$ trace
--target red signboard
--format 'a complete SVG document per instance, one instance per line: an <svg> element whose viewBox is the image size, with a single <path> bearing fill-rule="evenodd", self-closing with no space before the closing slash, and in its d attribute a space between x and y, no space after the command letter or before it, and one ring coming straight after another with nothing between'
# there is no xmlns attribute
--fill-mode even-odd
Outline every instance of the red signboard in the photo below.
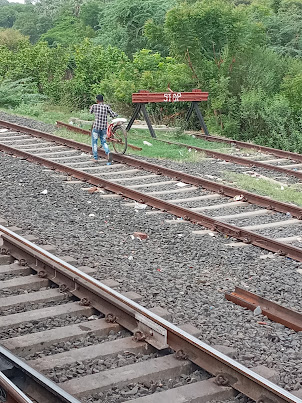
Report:
<svg viewBox="0 0 302 403"><path fill-rule="evenodd" d="M169 91L171 92L152 93L148 91L141 91L138 93L132 93L132 102L137 104L140 103L151 103L164 102L168 103L181 102L199 102L208 100L208 92L203 92L198 89L193 89L192 92L177 92Z"/></svg>

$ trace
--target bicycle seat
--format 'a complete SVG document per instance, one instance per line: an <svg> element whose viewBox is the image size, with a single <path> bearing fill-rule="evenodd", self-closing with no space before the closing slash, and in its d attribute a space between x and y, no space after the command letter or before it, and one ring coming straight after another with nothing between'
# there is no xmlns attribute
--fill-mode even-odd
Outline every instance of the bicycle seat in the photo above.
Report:
<svg viewBox="0 0 302 403"><path fill-rule="evenodd" d="M114 119L113 119L111 123L115 124L118 123L123 123L127 122L127 119L123 118L116 118Z"/></svg>

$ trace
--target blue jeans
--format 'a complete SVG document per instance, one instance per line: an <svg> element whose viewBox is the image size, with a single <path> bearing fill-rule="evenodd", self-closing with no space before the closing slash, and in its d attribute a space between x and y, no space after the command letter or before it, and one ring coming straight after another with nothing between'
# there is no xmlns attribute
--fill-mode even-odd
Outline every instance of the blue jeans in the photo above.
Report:
<svg viewBox="0 0 302 403"><path fill-rule="evenodd" d="M97 148L98 138L100 138L101 144L106 154L108 154L110 151L106 141L106 136L107 130L105 129L97 129L93 128L92 131L91 140L92 138L92 151L94 159L97 160L98 158L98 152Z"/></svg>

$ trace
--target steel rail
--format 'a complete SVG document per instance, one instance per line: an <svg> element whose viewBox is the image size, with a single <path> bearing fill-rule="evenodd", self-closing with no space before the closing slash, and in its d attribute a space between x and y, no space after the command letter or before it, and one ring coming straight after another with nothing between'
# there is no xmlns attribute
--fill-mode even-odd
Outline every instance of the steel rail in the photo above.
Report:
<svg viewBox="0 0 302 403"><path fill-rule="evenodd" d="M276 166L264 162L251 160L247 158L231 155L224 153L214 151L186 144L157 139L159 141L163 143L167 143L167 144L180 146L195 150L201 152L210 157L214 157L216 159L220 159L228 162L232 162L237 164L249 166L254 167L258 167L266 169L273 171L277 171L283 173L287 175L294 176L302 180L302 172L289 169L285 168L287 167Z"/></svg>
<svg viewBox="0 0 302 403"><path fill-rule="evenodd" d="M268 147L246 142L231 139L212 135L208 136L201 134L194 134L195 137L203 139L208 141L215 142L220 142L224 143L237 145L240 147L245 148L252 149L266 153L272 154L278 157L283 158L291 159L297 161L302 162L302 156L301 154L283 150ZM59 126L84 134L87 134L87 130L81 129L62 122L57 121L58 128ZM198 149L199 147L190 146L190 148ZM159 141L164 141L162 140L156 139ZM188 145L182 144L186 147ZM209 151L208 149L204 151Z"/></svg>
<svg viewBox="0 0 302 403"><path fill-rule="evenodd" d="M200 138L209 141L216 142L220 142L229 144L233 144L239 147L244 148L252 149L266 153L274 155L281 158L286 158L301 162L302 162L302 154L273 148L265 146L261 146L256 144L231 139L218 136L209 136L201 134L194 133L193 135L198 138Z"/></svg>
<svg viewBox="0 0 302 403"><path fill-rule="evenodd" d="M216 159L220 159L228 162L232 162L237 164L249 166L254 167L258 167L279 172L302 179L302 172L292 170L285 167L275 166L264 162L251 160L247 158L235 156L228 154L214 151L195 146L190 145L171 141L163 140L157 138L156 141L172 145L184 147L188 149L192 149L201 152L210 157L214 157ZM57 121L56 124L59 127L63 127L68 130L84 134L89 134L89 131L79 128L70 125L63 122Z"/></svg>
<svg viewBox="0 0 302 403"><path fill-rule="evenodd" d="M56 126L59 128L64 128L70 131L76 132L81 134L90 135L91 135L91 132L88 130L78 127L65 123L60 121L56 121Z"/></svg>
<svg viewBox="0 0 302 403"><path fill-rule="evenodd" d="M75 398L58 386L53 382L43 375L31 367L24 361L17 357L4 347L0 345L0 355L10 362L18 369L24 374L25 374L29 381L23 382L22 386L25 390L26 393L30 396L36 393L40 394L44 392L45 394L45 402L52 403L80 403L80 401ZM33 401L29 399L24 395L26 400L15 400L19 403L27 403ZM0 226L0 234L5 232L1 231L4 227ZM23 395L24 391L20 394ZM1 383L1 377L0 379L0 385ZM14 386L11 382L10 383Z"/></svg>
<svg viewBox="0 0 302 403"><path fill-rule="evenodd" d="M273 252L289 257L298 261L302 261L302 249L266 237L234 225L228 224L218 220L191 210L137 191L107 180L47 159L33 155L28 153L0 143L0 150L25 158L29 161L36 162L55 170L66 173L78 179L86 181L96 186L101 187L107 190L148 205L197 224L226 235L243 241ZM285 206L292 207L292 206L285 204ZM285 211L291 211L286 208Z"/></svg>
<svg viewBox="0 0 302 403"><path fill-rule="evenodd" d="M74 126L70 125L60 121L56 121L56 126L59 127L67 129L67 130L91 136L91 132L88 130L84 129ZM127 143L127 147L128 147L134 150L141 151L142 149L141 147L135 146L131 144ZM111 139L113 138L107 138L107 142L108 141L112 143L115 141ZM124 144L123 142L122 144Z"/></svg>
<svg viewBox="0 0 302 403"><path fill-rule="evenodd" d="M302 220L302 208L294 205L274 200L267 197L255 194L236 188L214 182L195 176L141 160L134 159L128 156L113 153L113 160L117 162L143 169L170 177L174 179L183 181L189 184L201 187L208 190L230 197L235 197L239 194L243 196L245 201L265 208L270 210L274 210L285 213L289 213L294 217ZM91 154L91 147L85 144L81 143L54 135L0 120L0 125L18 131L56 142L56 143L80 150ZM14 149L0 143L0 149L7 150L12 153ZM106 153L102 150L98 150L98 155L106 159ZM29 155L38 161L38 158L26 153L24 153L26 159ZM41 159L42 163L47 160Z"/></svg>
<svg viewBox="0 0 302 403"><path fill-rule="evenodd" d="M0 371L0 401L2 402L13 403L32 403L32 400L31 400L15 385ZM6 399L4 400L1 399Z"/></svg>
<svg viewBox="0 0 302 403"><path fill-rule="evenodd" d="M78 269L8 229L0 225L0 231L5 245L13 256L19 257L17 250L23 249L28 257L32 256L32 261L26 263L38 272L40 266L47 270L46 266L53 271L54 277L49 279L56 282L67 277L74 288L71 292L76 295L90 295L93 299L90 304L104 313L115 306L119 313L115 318L118 323L125 327L125 315L131 318L127 328L133 331L133 327L142 323L149 331L146 341L150 342L154 332L158 331L165 339L169 347L175 351L181 351L186 358L198 365L213 375L217 377L217 382L221 381L259 402L289 403L302 403L302 400L296 397L289 392L276 385L198 339L119 293ZM112 306L105 305L100 307L99 302L100 298L106 301Z"/></svg>
<svg viewBox="0 0 302 403"><path fill-rule="evenodd" d="M302 314L300 313L284 307L280 305L241 288L235 286L235 291L231 293L226 293L225 296L227 300L231 301L240 306L245 307L253 311L258 306L260 306L263 315L268 317L271 320L281 324L294 330L297 332L302 331Z"/></svg>

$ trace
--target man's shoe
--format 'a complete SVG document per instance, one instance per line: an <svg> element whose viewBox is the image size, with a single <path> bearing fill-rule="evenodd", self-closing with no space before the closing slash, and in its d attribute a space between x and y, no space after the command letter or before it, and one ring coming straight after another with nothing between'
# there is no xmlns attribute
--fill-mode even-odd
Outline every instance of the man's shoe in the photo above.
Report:
<svg viewBox="0 0 302 403"><path fill-rule="evenodd" d="M111 165L113 160L113 156L111 152L109 152L107 156L108 164L109 165Z"/></svg>

